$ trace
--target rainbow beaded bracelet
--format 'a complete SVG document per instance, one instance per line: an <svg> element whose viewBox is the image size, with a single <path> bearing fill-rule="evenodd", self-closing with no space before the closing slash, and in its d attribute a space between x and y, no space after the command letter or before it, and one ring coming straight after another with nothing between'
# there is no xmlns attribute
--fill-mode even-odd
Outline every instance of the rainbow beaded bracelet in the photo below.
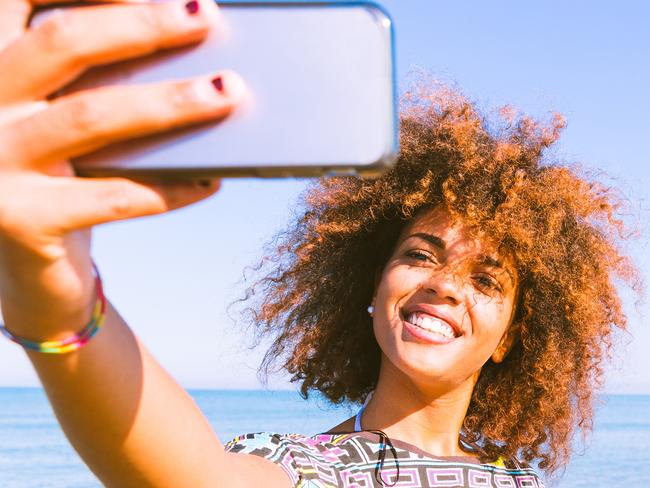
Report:
<svg viewBox="0 0 650 488"><path fill-rule="evenodd" d="M87 343L99 330L105 320L106 306L107 302L103 290L102 281L99 272L93 262L93 269L95 280L97 299L90 322L79 332L63 340L39 342L29 340L16 336L6 329L5 325L0 322L0 331L9 339L25 348L39 352L54 354L61 354L77 350Z"/></svg>

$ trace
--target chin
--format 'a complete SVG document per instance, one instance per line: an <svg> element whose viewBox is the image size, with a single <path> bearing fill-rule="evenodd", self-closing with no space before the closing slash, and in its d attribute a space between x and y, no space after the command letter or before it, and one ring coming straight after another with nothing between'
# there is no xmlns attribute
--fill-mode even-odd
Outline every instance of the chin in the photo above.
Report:
<svg viewBox="0 0 650 488"><path fill-rule="evenodd" d="M470 364L470 358L465 354L461 354L454 348L442 348L414 342L402 341L399 336L393 336L384 341L378 341L382 352L382 369L388 368L392 374L402 377L404 381L423 387L443 387L447 389L460 385L473 376L476 371L481 369L479 364L473 370Z"/></svg>
<svg viewBox="0 0 650 488"><path fill-rule="evenodd" d="M386 353L384 352L382 360L386 362L382 367L386 366L392 370L396 374L406 377L410 383L427 385L431 386L452 384L462 382L457 373L459 369L454 363L449 361L432 351L423 350L422 348L414 349L408 344L397 345Z"/></svg>
<svg viewBox="0 0 650 488"><path fill-rule="evenodd" d="M452 387L461 384L473 375L474 371L468 371L469 356L467 352L470 348L466 336L444 337L439 334L418 328L407 322L400 316L391 321L391 327L387 329L375 329L375 335L382 352L382 363L382 369L387 367L395 374L403 377L405 381L418 385L430 387ZM476 369L481 369L478 364Z"/></svg>

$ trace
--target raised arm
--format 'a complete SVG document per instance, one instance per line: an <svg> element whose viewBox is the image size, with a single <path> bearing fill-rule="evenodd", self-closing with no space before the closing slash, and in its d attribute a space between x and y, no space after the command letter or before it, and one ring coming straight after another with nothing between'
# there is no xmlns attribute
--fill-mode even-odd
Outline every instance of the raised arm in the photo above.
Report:
<svg viewBox="0 0 650 488"><path fill-rule="evenodd" d="M152 185L119 178L89 180L76 177L67 159L110 142L227 115L234 108L244 83L234 73L213 73L195 79L141 86L103 88L47 102L44 98L91 65L147 53L157 49L198 40L206 34L216 7L207 0L188 8L183 1L157 5L115 5L80 9L55 16L33 31L23 31L32 7L27 0L0 1L0 72L13 74L0 77L0 301L6 327L13 335L38 342L64 339L81 330L91 317L97 294L89 251L92 225L165 212L207 197L218 189L218 181L203 185L192 182ZM289 480L279 468L253 456L227 454L191 397L164 371L109 303L104 324L97 335L82 348L61 355L27 351L64 432L81 457L107 487L200 487L289 486Z"/></svg>

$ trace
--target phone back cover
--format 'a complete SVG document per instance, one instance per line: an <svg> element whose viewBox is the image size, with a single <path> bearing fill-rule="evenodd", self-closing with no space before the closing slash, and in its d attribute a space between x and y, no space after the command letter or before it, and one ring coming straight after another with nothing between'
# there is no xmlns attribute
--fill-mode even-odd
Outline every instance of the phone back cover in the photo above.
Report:
<svg viewBox="0 0 650 488"><path fill-rule="evenodd" d="M252 94L250 99L223 121L116 144L74 161L80 174L167 173L266 176L294 176L349 172L372 173L394 162L397 152L397 124L393 27L389 17L380 9L369 3L262 3L220 2L223 21L221 27L213 29L208 39L199 45L120 64L120 69L94 68L69 88L73 91L100 85L122 83L145 83L169 79L179 79L224 69L234 70L244 78Z"/></svg>

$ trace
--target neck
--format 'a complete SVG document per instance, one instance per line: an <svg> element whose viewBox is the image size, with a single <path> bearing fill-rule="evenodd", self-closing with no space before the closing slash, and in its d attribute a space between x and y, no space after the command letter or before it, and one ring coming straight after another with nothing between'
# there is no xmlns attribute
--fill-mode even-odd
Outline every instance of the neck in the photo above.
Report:
<svg viewBox="0 0 650 488"><path fill-rule="evenodd" d="M463 420L467 412L474 386L478 377L478 372L458 385L432 385L418 384L395 367L384 357L382 363L378 383L372 398L363 412L362 425L364 430L383 430L390 437L411 443L432 454L440 456L458 456L469 455L459 447L459 436Z"/></svg>

